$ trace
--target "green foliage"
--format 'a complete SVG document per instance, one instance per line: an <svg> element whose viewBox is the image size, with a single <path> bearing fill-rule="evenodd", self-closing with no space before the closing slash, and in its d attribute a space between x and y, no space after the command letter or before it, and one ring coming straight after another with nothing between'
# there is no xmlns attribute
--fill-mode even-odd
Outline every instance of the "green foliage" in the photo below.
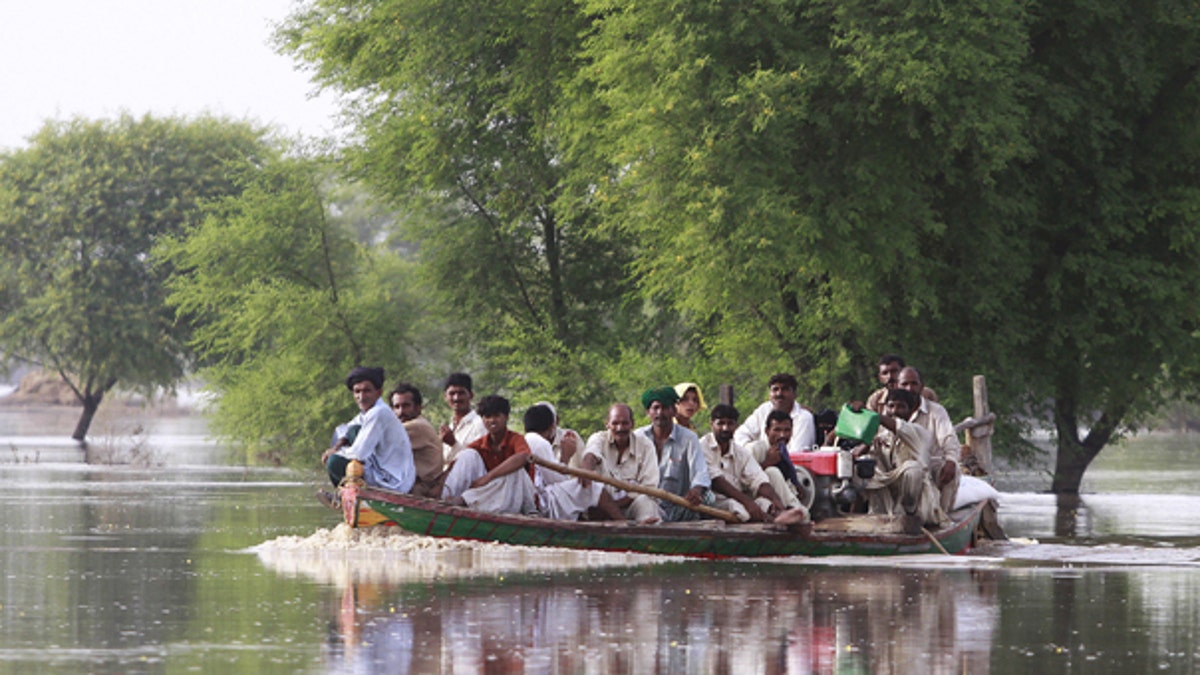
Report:
<svg viewBox="0 0 1200 675"><path fill-rule="evenodd" d="M803 377L806 401L865 390L868 363L881 351L901 351L962 411L970 372L986 369L997 409L1053 423L1059 432L1059 492L1076 490L1084 468L1115 432L1158 402L1157 393L1195 382L1197 294L1200 288L1197 242L1197 61L1200 15L1186 7L1157 2L932 4L761 0L747 3L643 3L624 6L598 0L584 5L599 18L585 48L592 61L580 77L608 110L605 130L613 164L627 168L611 190L609 217L644 244L637 262L646 286L712 330L707 346L727 360L786 358Z"/></svg>
<svg viewBox="0 0 1200 675"><path fill-rule="evenodd" d="M0 322L0 350L62 374L86 408L74 436L82 440L101 397L118 383L145 390L172 385L185 373L188 329L165 305L163 283L171 269L153 265L149 253L162 238L181 233L197 221L200 202L236 191L227 174L236 167L262 161L271 151L263 144L263 131L249 124L212 118L186 120L122 117L113 121L74 120L47 123L26 147L0 156Z"/></svg>
<svg viewBox="0 0 1200 675"><path fill-rule="evenodd" d="M939 319L951 309L937 292L954 273L928 254L971 229L982 202L949 191L950 185L966 185L970 193L995 180L993 174L1023 151L1015 82L1003 65L1019 61L1023 25L1017 8L1002 2L986 8L805 2L699 3L683 6L654 3L615 8L599 1L586 6L602 18L587 45L595 64L582 73L608 108L608 143L614 164L630 167L613 194L609 216L644 243L637 265L650 287L708 329L707 346L722 359L754 362L760 379L779 369L795 371L803 381L803 399L813 403L843 400L868 388L876 353L898 349L911 353L936 333L912 330L912 324ZM965 218L947 218L953 208Z"/></svg>
<svg viewBox="0 0 1200 675"><path fill-rule="evenodd" d="M280 45L313 67L320 82L344 94L361 143L348 153L357 176L378 187L401 214L394 237L412 257L458 348L485 363L482 388L502 388L520 402L555 398L566 414L595 420L609 400L632 400L647 384L694 379L714 398L715 382L733 382L744 406L757 399L767 375L782 370L798 374L805 404L831 407L871 390L876 356L897 350L920 368L957 418L968 412L970 375L987 374L994 409L1013 418L1054 425L1059 435L1058 491L1072 491L1094 454L1170 392L1196 390L1200 254L1196 112L1200 14L1171 2L1022 3L1000 0L955 4L814 0L712 2L313 0L280 29Z"/></svg>
<svg viewBox="0 0 1200 675"><path fill-rule="evenodd" d="M353 402L343 385L345 375L354 365L378 365L394 376L406 367L407 318L419 312L406 284L412 266L390 251L363 249L355 243L355 225L334 218L322 187L326 171L317 161L287 158L237 175L240 194L210 203L205 220L190 236L167 243L160 253L180 271L170 283L172 305L198 324L192 343L206 361L200 374L219 396L214 419L218 433L244 444L251 457L279 462L311 460L313 451L326 446L333 424L353 415Z"/></svg>
<svg viewBox="0 0 1200 675"><path fill-rule="evenodd" d="M634 248L620 232L601 227L590 194L592 181L573 182L591 156L564 152L564 145L578 142L566 125L578 63L579 37L589 22L573 3L558 0L506 1L388 0L368 3L345 0L315 0L292 16L278 34L280 45L312 66L319 81L342 92L361 143L347 153L356 174L379 188L404 215L393 238L413 251L439 317L457 328L454 340L462 353L477 354L485 365L482 373L471 362L455 367L475 370L480 390L501 389L518 400L552 398L565 407L605 405L611 390L599 367L652 330L640 314L621 311L637 280L627 272Z"/></svg>

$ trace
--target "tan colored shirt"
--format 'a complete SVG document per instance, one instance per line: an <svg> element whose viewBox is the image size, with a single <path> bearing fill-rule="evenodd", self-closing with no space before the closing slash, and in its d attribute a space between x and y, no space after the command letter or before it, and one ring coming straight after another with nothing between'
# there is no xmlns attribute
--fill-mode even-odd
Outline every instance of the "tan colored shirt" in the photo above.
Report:
<svg viewBox="0 0 1200 675"><path fill-rule="evenodd" d="M438 432L424 416L419 416L403 423L411 443L418 479L424 481L431 481L437 479L444 470L444 462L442 445Z"/></svg>
<svg viewBox="0 0 1200 675"><path fill-rule="evenodd" d="M708 433L700 441L708 466L710 478L714 479L721 476L747 495L756 496L761 485L770 483L768 477L755 458L749 451L731 440L728 453L722 453L713 433Z"/></svg>
<svg viewBox="0 0 1200 675"><path fill-rule="evenodd" d="M659 488L659 470L657 454L652 442L640 434L630 432L630 446L621 454L613 442L609 431L605 430L593 434L588 438L583 454L595 456L600 462L598 473L620 480L653 488Z"/></svg>
<svg viewBox="0 0 1200 675"><path fill-rule="evenodd" d="M960 455L961 447L948 412L943 406L936 402L923 398L919 409L910 419L912 423L922 426L931 433L934 441L930 451L930 458L929 467L932 475L937 475L946 461L958 462Z"/></svg>

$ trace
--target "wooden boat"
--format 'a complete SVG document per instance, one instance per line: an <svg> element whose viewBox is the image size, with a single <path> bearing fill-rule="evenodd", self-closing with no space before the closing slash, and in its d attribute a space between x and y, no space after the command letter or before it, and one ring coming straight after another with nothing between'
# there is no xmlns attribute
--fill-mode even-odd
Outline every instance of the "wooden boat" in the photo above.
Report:
<svg viewBox="0 0 1200 675"><path fill-rule="evenodd" d="M830 556L834 555L885 556L938 553L960 554L971 546L986 501L970 505L951 513L952 523L947 527L914 535L897 533L891 519L880 516L858 515L830 518L816 523L788 526L769 524L729 524L715 520L643 525L625 522L561 521L540 517L482 512L434 500L363 485L345 484L340 490L345 519L352 526L395 525L418 535L504 543L525 546L570 548L712 558L780 556Z"/></svg>

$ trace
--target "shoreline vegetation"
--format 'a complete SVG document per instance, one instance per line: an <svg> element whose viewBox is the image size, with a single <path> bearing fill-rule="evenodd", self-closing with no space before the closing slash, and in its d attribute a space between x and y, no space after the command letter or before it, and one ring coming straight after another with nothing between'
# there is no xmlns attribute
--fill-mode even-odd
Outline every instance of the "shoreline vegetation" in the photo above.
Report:
<svg viewBox="0 0 1200 675"><path fill-rule="evenodd" d="M81 403L67 384L56 374L43 371L27 372L17 383L0 383L0 406L7 408L39 408L52 407L60 409L81 408ZM135 392L119 390L113 392L102 402L104 407L116 406L164 417L189 416L204 416L202 393L185 383L174 393L160 392L151 397Z"/></svg>

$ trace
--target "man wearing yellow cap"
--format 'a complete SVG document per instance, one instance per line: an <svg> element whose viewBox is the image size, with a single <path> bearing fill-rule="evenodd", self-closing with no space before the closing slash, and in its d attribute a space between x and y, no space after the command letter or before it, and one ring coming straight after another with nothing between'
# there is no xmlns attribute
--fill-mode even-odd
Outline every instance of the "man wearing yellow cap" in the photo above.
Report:
<svg viewBox="0 0 1200 675"><path fill-rule="evenodd" d="M676 406L675 423L695 432L693 420L696 414L706 408L702 393L698 385L690 382L675 384L674 389L679 398Z"/></svg>
<svg viewBox="0 0 1200 675"><path fill-rule="evenodd" d="M711 506L714 500L710 490L711 481L706 461L697 436L694 432L674 423L678 395L672 386L649 388L642 396L642 402L651 421L649 425L637 429L635 433L651 441L657 452L659 463L659 489L684 497L692 505L706 504ZM676 504L659 502L663 521L672 522L699 519L700 513Z"/></svg>

